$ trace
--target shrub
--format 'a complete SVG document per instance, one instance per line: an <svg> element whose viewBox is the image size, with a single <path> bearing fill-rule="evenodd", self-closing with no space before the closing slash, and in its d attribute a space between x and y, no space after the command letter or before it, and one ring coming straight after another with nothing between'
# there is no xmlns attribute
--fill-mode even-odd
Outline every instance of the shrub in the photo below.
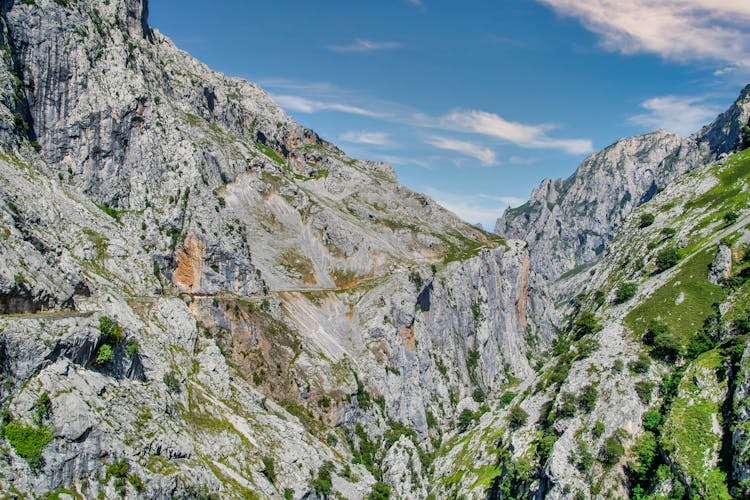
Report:
<svg viewBox="0 0 750 500"><path fill-rule="evenodd" d="M668 360L672 360L681 354L680 340L674 335L666 324L653 319L648 326L644 338L645 342L653 346L653 354L661 358Z"/></svg>
<svg viewBox="0 0 750 500"><path fill-rule="evenodd" d="M42 453L44 448L52 441L53 437L49 428L43 427L36 428L16 421L11 421L3 427L5 437L18 455L25 459L33 472L38 472L44 466L44 461Z"/></svg>
<svg viewBox="0 0 750 500"><path fill-rule="evenodd" d="M526 424L528 417L528 413L519 406L515 406L510 409L509 416L509 422L510 428L514 430L519 428Z"/></svg>
<svg viewBox="0 0 750 500"><path fill-rule="evenodd" d="M602 436L605 430L605 424L601 421L597 421L594 426L592 430L592 435L596 438L598 438Z"/></svg>
<svg viewBox="0 0 750 500"><path fill-rule="evenodd" d="M145 485L140 477L136 474L132 474L128 476L128 481L133 487L137 492L141 493L145 490Z"/></svg>
<svg viewBox="0 0 750 500"><path fill-rule="evenodd" d="M99 321L99 330L104 342L110 344L115 344L120 341L123 333L123 329L116 321L106 317L101 317Z"/></svg>
<svg viewBox="0 0 750 500"><path fill-rule="evenodd" d="M468 428L474 421L474 414L470 409L465 409L459 414L458 422L459 432L465 432Z"/></svg>
<svg viewBox="0 0 750 500"><path fill-rule="evenodd" d="M727 226L735 223L739 218L739 214L737 212L733 211L729 211L725 213L723 218Z"/></svg>
<svg viewBox="0 0 750 500"><path fill-rule="evenodd" d="M52 415L52 407L50 398L49 393L46 391L39 396L35 405L35 411L34 420L37 425L40 425Z"/></svg>
<svg viewBox="0 0 750 500"><path fill-rule="evenodd" d="M661 424L663 418L661 413L657 409L653 409L644 413L642 420L644 428L648 431L653 432L657 432Z"/></svg>
<svg viewBox="0 0 750 500"><path fill-rule="evenodd" d="M169 391L173 393L180 393L180 384L176 373L173 369L163 375L163 381Z"/></svg>
<svg viewBox="0 0 750 500"><path fill-rule="evenodd" d="M112 347L108 344L104 344L99 347L95 361L96 365L102 366L112 361L113 357L113 352Z"/></svg>
<svg viewBox="0 0 750 500"><path fill-rule="evenodd" d="M373 486L372 491L368 497L368 500L387 500L390 498L391 490L390 486L386 484L381 481L377 481Z"/></svg>
<svg viewBox="0 0 750 500"><path fill-rule="evenodd" d="M328 433L326 437L326 442L329 446L334 447L338 444L338 439L336 435L332 433Z"/></svg>
<svg viewBox="0 0 750 500"><path fill-rule="evenodd" d="M505 407L506 406L512 402L516 395L515 392L511 391L505 391L501 396L499 401L501 407Z"/></svg>
<svg viewBox="0 0 750 500"><path fill-rule="evenodd" d="M318 475L313 484L313 488L316 493L328 496L332 490L331 473L333 469L333 464L329 461L325 461L318 471Z"/></svg>
<svg viewBox="0 0 750 500"><path fill-rule="evenodd" d="M613 365L613 369L616 373L620 373L623 369L624 367L624 363L622 359L616 359Z"/></svg>
<svg viewBox="0 0 750 500"><path fill-rule="evenodd" d="M639 222L639 228L644 228L650 226L654 223L655 219L654 215L650 213L645 213L641 215Z"/></svg>
<svg viewBox="0 0 750 500"><path fill-rule="evenodd" d="M592 383L584 387L578 401L578 407L586 413L590 413L595 407L598 396L598 392L596 388Z"/></svg>
<svg viewBox="0 0 750 500"><path fill-rule="evenodd" d="M263 467L264 465L263 473L272 484L274 484L276 480L275 469L275 464L272 457L268 456L264 456L262 459Z"/></svg>
<svg viewBox="0 0 750 500"><path fill-rule="evenodd" d="M640 353L638 359L630 362L628 365L630 370L632 373L643 374L648 372L651 364L651 361L647 355L643 353Z"/></svg>
<svg viewBox="0 0 750 500"><path fill-rule="evenodd" d="M113 477L121 479L126 478L129 468L127 461L124 458L114 462L107 467L106 471L107 477Z"/></svg>
<svg viewBox="0 0 750 500"><path fill-rule="evenodd" d="M572 393L565 393L560 396L559 404L557 408L557 413L558 417L565 418L569 418L575 416L577 409L577 401L575 397Z"/></svg>
<svg viewBox="0 0 750 500"><path fill-rule="evenodd" d="M666 227L661 230L661 234L666 238L670 238L674 236L677 232L677 230L671 227Z"/></svg>
<svg viewBox="0 0 750 500"><path fill-rule="evenodd" d="M619 462L625 452L623 445L619 440L614 437L607 437L604 442L599 455L600 460L605 466L609 467L613 466Z"/></svg>
<svg viewBox="0 0 750 500"><path fill-rule="evenodd" d="M691 359L696 359L699 355L712 349L715 344L711 337L703 331L699 331L691 338L687 348L687 356Z"/></svg>
<svg viewBox="0 0 750 500"><path fill-rule="evenodd" d="M485 401L486 400L486 396L483 390L479 388L478 388L474 390L472 395L475 402L481 403Z"/></svg>
<svg viewBox="0 0 750 500"><path fill-rule="evenodd" d="M126 352L130 358L136 355L139 351L139 343L133 338L131 338L127 340L126 345Z"/></svg>
<svg viewBox="0 0 750 500"><path fill-rule="evenodd" d="M650 470L657 455L657 440L654 434L648 431L646 431L633 449L637 457L637 463L632 465L634 471L644 476Z"/></svg>
<svg viewBox="0 0 750 500"><path fill-rule="evenodd" d="M598 332L602 328L598 322L595 315L592 312L586 311L580 314L573 327L573 332L577 340L585 336Z"/></svg>
<svg viewBox="0 0 750 500"><path fill-rule="evenodd" d="M678 263L681 257L680 253L678 249L674 247L669 247L660 251L656 256L655 263L657 272L662 272L672 267Z"/></svg>
<svg viewBox="0 0 750 500"><path fill-rule="evenodd" d="M649 404L651 400L652 393L655 386L654 382L642 380L635 383L635 389L641 401L645 404Z"/></svg>
<svg viewBox="0 0 750 500"><path fill-rule="evenodd" d="M635 296L638 288L637 284L628 282L622 282L618 287L616 291L615 300L615 304L620 304L626 302Z"/></svg>

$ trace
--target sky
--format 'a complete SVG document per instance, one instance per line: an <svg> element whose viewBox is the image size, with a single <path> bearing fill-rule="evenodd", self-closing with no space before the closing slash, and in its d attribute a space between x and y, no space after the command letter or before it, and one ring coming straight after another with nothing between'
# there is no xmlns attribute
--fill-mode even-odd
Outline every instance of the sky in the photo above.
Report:
<svg viewBox="0 0 750 500"><path fill-rule="evenodd" d="M442 0L328 0L324 2L221 0L209 2L194 0L150 0L150 22L178 46L216 70L256 82L264 88L289 115L356 158L384 161L394 166L401 181L418 192L425 193L470 222L491 230L505 208L523 203L543 178L568 177L585 157L621 138L663 128L687 137L728 107L750 80L750 1L746 0L465 0L461 2Z"/></svg>

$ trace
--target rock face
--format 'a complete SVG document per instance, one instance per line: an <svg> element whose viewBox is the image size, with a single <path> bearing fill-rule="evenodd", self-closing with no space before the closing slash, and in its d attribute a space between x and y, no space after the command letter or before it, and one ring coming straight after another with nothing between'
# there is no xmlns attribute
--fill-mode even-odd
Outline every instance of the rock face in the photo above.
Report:
<svg viewBox="0 0 750 500"><path fill-rule="evenodd" d="M717 248L716 253L709 269L708 279L712 283L718 285L722 284L725 279L730 277L732 272L733 257L731 248L721 243Z"/></svg>
<svg viewBox="0 0 750 500"><path fill-rule="evenodd" d="M697 147L687 140L668 132L658 131L653 133L621 140L586 159L572 176L565 180L545 180L532 194L529 202L517 208L508 209L497 222L495 232L506 237L523 239L529 243L532 268L552 280L579 265L589 262L601 253L614 236L623 219L637 207L647 201L661 188L686 171L700 164Z"/></svg>
<svg viewBox="0 0 750 500"><path fill-rule="evenodd" d="M389 165L353 159L294 122L257 86L210 71L148 26L145 0L37 0L33 2L3 1L0 94L0 398L5 436L0 453L0 490L41 494L74 491L87 497L143 496L153 498L322 496L332 494L361 499L373 490L375 472L399 495L426 495L431 486L427 460L462 409L498 395L503 384L531 375L554 335L554 313L543 281L531 268L526 243L501 239L464 223L430 199L401 186ZM38 449L25 449L24 436L35 436Z"/></svg>

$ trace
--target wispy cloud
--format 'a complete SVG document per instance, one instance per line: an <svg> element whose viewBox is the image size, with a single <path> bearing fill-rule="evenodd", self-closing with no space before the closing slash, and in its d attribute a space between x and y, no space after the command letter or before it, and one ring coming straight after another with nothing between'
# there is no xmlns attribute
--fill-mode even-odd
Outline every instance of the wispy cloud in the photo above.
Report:
<svg viewBox="0 0 750 500"><path fill-rule="evenodd" d="M536 0L552 7L561 14L576 17L590 30L600 35L605 48L624 53L649 52L667 59L681 61L708 60L717 62L743 65L750 69L750 2L746 0L635 0L622 1L601 0Z"/></svg>
<svg viewBox="0 0 750 500"><path fill-rule="evenodd" d="M686 136L696 131L703 125L715 117L721 110L721 106L716 106L706 102L704 98L698 97L662 96L649 99L639 104L646 112L633 115L627 121L651 129L661 128Z"/></svg>
<svg viewBox="0 0 750 500"><path fill-rule="evenodd" d="M375 100L340 88L330 83L318 82L298 82L282 79L268 79L264 81L269 88L277 90L271 94L278 104L288 111L305 113L330 112L337 112L369 117L392 123L425 130L438 130L468 134L476 134L511 143L521 147L532 149L554 149L573 154L584 154L593 151L592 140L580 138L558 138L551 135L556 126L548 123L538 124L526 124L507 120L497 114L479 110L455 110L444 115L429 115L416 110L412 107L388 101Z"/></svg>
<svg viewBox="0 0 750 500"><path fill-rule="evenodd" d="M448 130L476 133L507 141L522 147L529 148L558 149L573 154L582 154L591 152L594 148L590 139L560 139L549 137L548 132L556 127L550 124L530 125L509 121L496 114L477 110L456 110L433 121L426 117L421 117L436 126Z"/></svg>
<svg viewBox="0 0 750 500"><path fill-rule="evenodd" d="M431 186L426 186L423 191L443 206L465 220L471 223L481 223L486 230L492 230L497 219L506 207L519 205L525 201L511 196L498 196L483 194L477 194L466 195L446 192Z"/></svg>
<svg viewBox="0 0 750 500"><path fill-rule="evenodd" d="M440 149L459 153L465 156L477 159L485 166L491 166L497 163L495 152L488 148L471 142L458 140L445 137L434 136L426 139L426 143Z"/></svg>
<svg viewBox="0 0 750 500"><path fill-rule="evenodd" d="M357 39L348 45L331 45L326 47L333 52L346 53L362 53L397 49L403 47L403 43L392 41L375 41L364 39Z"/></svg>
<svg viewBox="0 0 750 500"><path fill-rule="evenodd" d="M384 132L362 131L346 131L339 136L341 140L352 143L376 146L384 147L393 145L390 135Z"/></svg>
<svg viewBox="0 0 750 500"><path fill-rule="evenodd" d="M310 99L301 96L283 95L272 95L273 99L283 108L289 111L295 111L309 114L319 112L332 111L369 117L376 118L384 118L387 116L375 111L352 105L334 102L329 102Z"/></svg>

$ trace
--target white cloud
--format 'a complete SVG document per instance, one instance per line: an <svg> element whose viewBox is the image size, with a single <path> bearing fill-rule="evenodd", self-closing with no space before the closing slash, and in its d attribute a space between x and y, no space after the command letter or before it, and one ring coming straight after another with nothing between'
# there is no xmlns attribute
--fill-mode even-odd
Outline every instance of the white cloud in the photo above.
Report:
<svg viewBox="0 0 750 500"><path fill-rule="evenodd" d="M383 114L360 107L341 103L321 101L317 100L309 99L300 96L284 95L272 95L273 99L283 108L288 111L294 111L311 114L312 113L327 111L332 111L376 118L386 118Z"/></svg>
<svg viewBox="0 0 750 500"><path fill-rule="evenodd" d="M484 194L472 195L449 193L427 185L423 190L441 205L471 224L480 223L487 230L492 230L497 219L507 207L520 204L525 201L511 196L497 196Z"/></svg>
<svg viewBox="0 0 750 500"><path fill-rule="evenodd" d="M407 0L409 3L417 7L423 7L424 5L423 1L421 0Z"/></svg>
<svg viewBox="0 0 750 500"><path fill-rule="evenodd" d="M750 56L750 0L629 0L625 1L607 0L537 0L552 7L561 14L576 17L590 30L600 35L605 48L624 53L648 52L657 54L664 58L677 61L708 60L717 62L750 66L747 61Z"/></svg>
<svg viewBox="0 0 750 500"><path fill-rule="evenodd" d="M497 163L495 152L488 148L466 141L462 141L444 137L435 136L427 139L426 143L440 149L459 153L463 155L477 159L485 166L491 166Z"/></svg>
<svg viewBox="0 0 750 500"><path fill-rule="evenodd" d="M531 148L559 149L572 154L582 154L591 152L594 148L590 139L558 139L549 137L548 132L555 127L549 124L531 125L508 121L496 114L477 110L456 110L435 120L427 117L421 117L422 121L427 118L426 125L433 123L436 127L455 131L476 133L507 141L522 147Z"/></svg>
<svg viewBox="0 0 750 500"><path fill-rule="evenodd" d="M389 146L393 144L388 133L383 132L361 131L348 131L340 134L340 139L347 142L361 144L377 146Z"/></svg>
<svg viewBox="0 0 750 500"><path fill-rule="evenodd" d="M403 46L400 42L388 41L381 42L364 39L357 39L353 42L346 45L333 45L326 47L333 52L348 53L356 53L373 52L377 51L397 49Z"/></svg>
<svg viewBox="0 0 750 500"><path fill-rule="evenodd" d="M665 129L684 136L690 135L711 120L720 112L722 108L706 103L703 98L697 97L664 96L648 99L639 105L647 111L631 116L628 120L632 123L651 129Z"/></svg>

